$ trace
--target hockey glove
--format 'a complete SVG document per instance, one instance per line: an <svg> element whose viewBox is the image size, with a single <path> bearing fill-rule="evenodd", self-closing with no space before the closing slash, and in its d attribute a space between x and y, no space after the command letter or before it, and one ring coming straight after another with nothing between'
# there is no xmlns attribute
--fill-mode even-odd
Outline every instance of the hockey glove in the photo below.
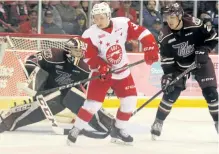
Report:
<svg viewBox="0 0 219 154"><path fill-rule="evenodd" d="M150 45L148 45L143 48L144 54L144 58L147 65L152 65L153 63L158 61L159 57L158 58L158 53L159 49L156 43L155 42Z"/></svg>
<svg viewBox="0 0 219 154"><path fill-rule="evenodd" d="M173 74L165 74L167 75L163 75L161 79L161 83L162 89L165 94L168 94L174 91L175 87L174 89L174 85L169 85L173 80Z"/></svg>
<svg viewBox="0 0 219 154"><path fill-rule="evenodd" d="M100 75L100 80L102 81L106 81L110 79L111 79L112 74L110 73L109 72L111 68L111 66L107 65L99 65L98 70L98 71Z"/></svg>
<svg viewBox="0 0 219 154"><path fill-rule="evenodd" d="M199 64L206 64L208 60L209 56L208 58L209 48L205 47L203 47L199 48L196 52L195 50L195 56L196 54L195 59L196 63Z"/></svg>

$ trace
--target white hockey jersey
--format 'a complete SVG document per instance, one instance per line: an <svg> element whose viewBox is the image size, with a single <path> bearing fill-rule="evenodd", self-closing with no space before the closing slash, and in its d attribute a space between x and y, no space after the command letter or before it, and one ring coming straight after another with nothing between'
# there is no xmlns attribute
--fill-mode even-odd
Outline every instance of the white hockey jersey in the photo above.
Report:
<svg viewBox="0 0 219 154"><path fill-rule="evenodd" d="M84 32L82 36L86 41L88 45L87 50L85 53L85 62L87 62L90 66L98 62L97 58L100 58L110 65L112 66L112 70L120 68L129 64L127 54L125 48L125 42L130 39L136 39L140 40L144 37L150 34L152 34L148 30L143 27L142 27L131 22L128 18L122 17L116 17L118 18L113 18L111 19L112 25L112 29L111 33L110 33L99 28L98 28L96 24L91 26L91 27ZM115 73L112 74L112 78L115 79L122 79L126 77L130 74L130 71L131 70L128 69ZM90 67L94 70L94 72L96 67ZM95 56L96 56L96 60L93 60Z"/></svg>

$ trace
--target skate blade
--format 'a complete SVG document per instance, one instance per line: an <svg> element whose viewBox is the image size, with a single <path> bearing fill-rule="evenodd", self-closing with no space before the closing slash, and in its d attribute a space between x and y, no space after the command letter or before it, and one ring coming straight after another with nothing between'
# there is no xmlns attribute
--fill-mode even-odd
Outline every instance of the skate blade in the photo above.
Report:
<svg viewBox="0 0 219 154"><path fill-rule="evenodd" d="M111 138L111 143L122 145L133 146L133 143L132 145L133 142L125 142L119 139L115 138Z"/></svg>
<svg viewBox="0 0 219 154"><path fill-rule="evenodd" d="M73 142L68 139L67 138L67 142L66 142L68 146L74 146L75 144L75 142Z"/></svg>

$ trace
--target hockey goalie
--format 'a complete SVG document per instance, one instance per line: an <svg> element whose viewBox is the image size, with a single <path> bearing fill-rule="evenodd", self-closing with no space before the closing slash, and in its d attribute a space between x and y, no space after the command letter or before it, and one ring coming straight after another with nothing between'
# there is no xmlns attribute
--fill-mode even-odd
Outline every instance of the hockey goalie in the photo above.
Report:
<svg viewBox="0 0 219 154"><path fill-rule="evenodd" d="M25 67L29 75L28 83L27 88L36 91L41 91L53 88L82 80L88 78L89 74L89 70L87 66L81 58L83 57L83 51L86 45L82 41L77 38L73 38L66 42L62 50L58 49L47 49L30 56L25 63ZM18 128L44 120L45 116L39 106L36 102L36 98L33 96L33 103L29 104L20 105L10 109L8 113L1 116L0 123L0 132L9 131L13 131ZM54 116L67 108L72 112L77 115L80 108L84 103L85 99L85 95L81 88L85 85L80 85L80 86L67 89L60 91L48 99L47 103ZM101 108L96 115L90 123L90 126L98 131L105 132L109 130L112 124L113 120L112 116L108 114ZM50 94L44 93L43 95L46 96Z"/></svg>

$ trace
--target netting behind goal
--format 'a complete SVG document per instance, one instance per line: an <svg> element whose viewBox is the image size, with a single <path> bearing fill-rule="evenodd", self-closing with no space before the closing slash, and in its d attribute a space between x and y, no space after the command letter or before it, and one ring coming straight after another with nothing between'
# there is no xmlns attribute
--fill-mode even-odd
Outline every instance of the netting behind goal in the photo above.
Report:
<svg viewBox="0 0 219 154"><path fill-rule="evenodd" d="M26 94L18 90L17 86L15 85L19 82L23 82L27 79L21 65L15 55L15 52L17 52L21 59L23 63L24 63L27 58L33 53L45 50L52 48L56 48L61 49L64 47L64 42L73 37L75 36L70 35L59 35L33 34L30 35L28 34L0 33L0 46L1 44L0 51L1 58L0 69L0 97L3 98L14 99L19 97L20 98L27 96ZM14 48L10 46L10 45L6 38L8 35L14 47ZM0 108L1 110L1 106L4 104L0 104ZM1 56L4 55L3 57Z"/></svg>
<svg viewBox="0 0 219 154"><path fill-rule="evenodd" d="M16 83L19 82L25 81L26 79L24 72L14 53L16 51L19 55L20 56L23 63L24 63L27 58L32 54L35 52L46 50L52 48L56 48L61 49L64 47L64 43L65 41L74 36L66 35L41 35L43 34L38 35L16 34L7 34L3 33L5 34L0 34L0 44L7 42L6 52L5 53L1 64L0 65L0 96L5 96L9 97L14 96L12 97L26 95L24 94L21 95L16 87ZM14 46L14 48L12 48L9 44L6 39L6 36L9 36Z"/></svg>

